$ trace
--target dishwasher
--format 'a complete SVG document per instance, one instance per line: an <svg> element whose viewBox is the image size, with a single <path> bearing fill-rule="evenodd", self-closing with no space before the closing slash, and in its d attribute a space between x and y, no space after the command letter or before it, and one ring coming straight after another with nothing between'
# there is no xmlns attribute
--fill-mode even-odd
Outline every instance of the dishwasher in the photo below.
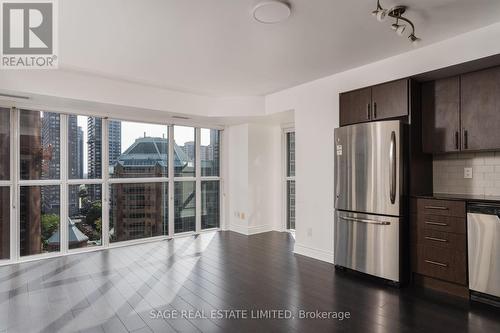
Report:
<svg viewBox="0 0 500 333"><path fill-rule="evenodd" d="M500 306L500 204L474 203L469 203L467 207L468 245L469 285L472 299L489 303Z"/></svg>

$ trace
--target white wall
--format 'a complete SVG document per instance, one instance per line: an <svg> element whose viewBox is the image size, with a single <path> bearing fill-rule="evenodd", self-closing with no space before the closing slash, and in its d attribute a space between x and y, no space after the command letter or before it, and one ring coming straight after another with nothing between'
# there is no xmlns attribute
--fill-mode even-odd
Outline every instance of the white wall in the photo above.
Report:
<svg viewBox="0 0 500 333"><path fill-rule="evenodd" d="M226 221L228 221L228 229L244 234L253 234L273 230L280 230L282 221L281 202L281 129L279 124L252 123L226 127L225 135L227 139L228 151L227 166L228 170L227 189L227 198L228 208L226 212Z"/></svg>
<svg viewBox="0 0 500 333"><path fill-rule="evenodd" d="M266 96L266 113L270 114L286 110L295 110L296 150L296 239L295 252L330 262L333 262L333 214L334 208L333 179L334 175L333 164L333 131L338 125L338 96L340 92L409 76L500 53L500 23L457 36L451 39L331 76Z"/></svg>

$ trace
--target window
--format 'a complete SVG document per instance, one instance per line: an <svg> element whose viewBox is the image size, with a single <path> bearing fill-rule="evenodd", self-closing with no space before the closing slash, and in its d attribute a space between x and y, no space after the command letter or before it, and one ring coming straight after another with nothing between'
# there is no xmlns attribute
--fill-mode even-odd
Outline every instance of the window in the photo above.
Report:
<svg viewBox="0 0 500 333"><path fill-rule="evenodd" d="M102 184L81 184L79 185L69 185L69 196L68 201L69 205L68 230L68 249L77 249L102 245L102 202L101 198L94 195L96 193L101 193Z"/></svg>
<svg viewBox="0 0 500 333"><path fill-rule="evenodd" d="M195 164L196 156L195 133L195 128L191 127L179 126L174 126L174 167L175 177L195 177Z"/></svg>
<svg viewBox="0 0 500 333"><path fill-rule="evenodd" d="M201 129L201 142L200 149L201 171L201 176L219 176L219 166L220 144L219 135L220 131L213 129Z"/></svg>
<svg viewBox="0 0 500 333"><path fill-rule="evenodd" d="M1 186L0 189L0 260L6 259L10 259L10 188L6 186Z"/></svg>
<svg viewBox="0 0 500 333"><path fill-rule="evenodd" d="M21 186L20 193L20 205L19 209L20 221L20 256L26 256L50 252L59 251L60 247L60 203L58 199L60 196L60 186Z"/></svg>
<svg viewBox="0 0 500 333"><path fill-rule="evenodd" d="M218 228L220 224L220 153L221 131L213 129L112 120L89 116L63 114L45 111L0 108L0 260L16 260L30 256L79 251L94 247L107 247L111 243ZM18 219L13 223L14 216Z"/></svg>
<svg viewBox="0 0 500 333"><path fill-rule="evenodd" d="M202 128L200 131L200 155L201 169L201 229L219 228L220 224L220 131L215 129L208 129Z"/></svg>
<svg viewBox="0 0 500 333"><path fill-rule="evenodd" d="M0 181L10 180L10 144L11 146L10 137L10 109L0 108Z"/></svg>
<svg viewBox="0 0 500 333"><path fill-rule="evenodd" d="M109 128L109 173L111 178L135 178L158 177L168 177L168 128L164 125L148 124L135 122L115 121L110 121Z"/></svg>
<svg viewBox="0 0 500 333"><path fill-rule="evenodd" d="M175 232L177 233L181 232L196 231L196 202L195 181L179 181L175 183L174 203L175 211Z"/></svg>
<svg viewBox="0 0 500 333"><path fill-rule="evenodd" d="M109 237L110 243L159 236L168 235L168 126L162 125L113 120L109 124L109 169L111 180L110 191L109 222ZM149 179L156 178L154 182Z"/></svg>
<svg viewBox="0 0 500 333"><path fill-rule="evenodd" d="M220 211L219 180L213 180L211 181L201 181L201 199L202 203L201 208L201 229L218 228L220 225Z"/></svg>
<svg viewBox="0 0 500 333"><path fill-rule="evenodd" d="M168 184L161 182L152 182L150 183L124 183L112 184L110 187L110 221L109 232L110 242L117 242L136 239L167 235L168 231Z"/></svg>
<svg viewBox="0 0 500 333"><path fill-rule="evenodd" d="M60 179L60 114L44 112L25 110L20 110L20 164L21 180L37 180Z"/></svg>
<svg viewBox="0 0 500 333"><path fill-rule="evenodd" d="M295 132L285 132L286 168L286 175L285 179L286 183L286 228L290 230L295 230L295 164Z"/></svg>
<svg viewBox="0 0 500 333"><path fill-rule="evenodd" d="M19 142L20 164L20 180L22 181L19 192L19 252L21 256L26 256L50 252L60 251L60 240L61 178L61 165L60 161L61 153L61 116L55 113L27 110L19 110Z"/></svg>

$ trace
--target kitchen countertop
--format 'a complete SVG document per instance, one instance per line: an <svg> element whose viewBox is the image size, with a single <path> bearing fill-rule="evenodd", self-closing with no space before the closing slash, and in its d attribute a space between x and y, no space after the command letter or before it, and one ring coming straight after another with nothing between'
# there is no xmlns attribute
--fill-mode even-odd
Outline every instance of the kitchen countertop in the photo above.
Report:
<svg viewBox="0 0 500 333"><path fill-rule="evenodd" d="M451 200L455 200L471 202L475 201L484 202L491 202L500 203L500 196L479 195L467 194L456 194L436 193L431 194L421 195L416 195L413 197L420 198L432 199Z"/></svg>

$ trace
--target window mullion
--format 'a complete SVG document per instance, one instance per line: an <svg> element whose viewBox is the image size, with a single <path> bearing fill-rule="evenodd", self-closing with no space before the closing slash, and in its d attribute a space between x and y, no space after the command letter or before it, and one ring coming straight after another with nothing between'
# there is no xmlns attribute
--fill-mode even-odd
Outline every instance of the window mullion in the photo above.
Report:
<svg viewBox="0 0 500 333"><path fill-rule="evenodd" d="M69 191L67 182L68 178L68 166L69 162L68 155L68 116L64 114L60 114L60 154L59 159L61 184L60 187L60 220L60 253L67 253L69 245L68 240L68 236L69 200L68 196Z"/></svg>
<svg viewBox="0 0 500 333"><path fill-rule="evenodd" d="M196 180L195 187L195 199L196 203L195 214L195 230L198 234L201 230L201 172L201 158L200 154L201 148L200 149L201 141L201 128L195 128L195 176Z"/></svg>
<svg viewBox="0 0 500 333"><path fill-rule="evenodd" d="M101 154L101 175L103 184L101 189L102 211L102 222L101 227L102 239L101 244L105 247L109 247L109 235L110 217L109 210L110 212L109 187L110 187L109 180L109 120L106 118L102 119L101 126L101 140L102 144L101 149L102 149Z"/></svg>
<svg viewBox="0 0 500 333"><path fill-rule="evenodd" d="M168 179L169 177L168 186L168 222L168 236L173 237L175 229L174 196L175 187L174 178L174 174L175 170L174 165L174 126L170 125L167 132L168 136L168 152L167 156L168 160Z"/></svg>
<svg viewBox="0 0 500 333"><path fill-rule="evenodd" d="M11 146L10 156L11 160L11 168L10 175L12 184L11 189L11 212L10 245L10 259L13 261L18 261L20 252L18 212L19 202L19 187L18 182L20 174L19 161L19 110L12 108L11 111L10 123L11 138L10 142Z"/></svg>

